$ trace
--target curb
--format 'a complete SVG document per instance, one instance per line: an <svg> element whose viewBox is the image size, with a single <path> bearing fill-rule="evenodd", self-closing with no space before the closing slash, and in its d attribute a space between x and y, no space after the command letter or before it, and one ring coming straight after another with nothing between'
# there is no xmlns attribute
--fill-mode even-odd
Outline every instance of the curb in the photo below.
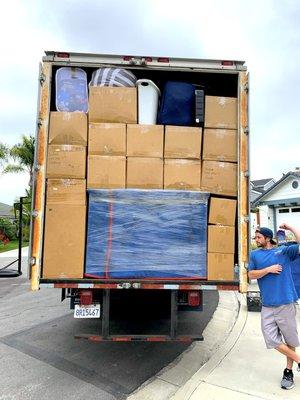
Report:
<svg viewBox="0 0 300 400"><path fill-rule="evenodd" d="M240 307L238 317L235 323L231 332L225 341L225 342L208 361L208 362L201 367L184 386L181 387L169 400L188 400L201 383L203 383L207 378L219 365L222 361L230 352L234 347L244 329L247 319L248 313L246 305L245 295L239 294L238 297L239 297Z"/></svg>
<svg viewBox="0 0 300 400"><path fill-rule="evenodd" d="M241 310L240 300L235 292L219 291L219 303L209 323L203 332L204 342L196 342L192 345L176 359L162 370L157 373L154 377L147 381L133 393L126 398L129 400L148 400L187 399L185 391L183 393L183 397L170 397L173 396L181 396L182 390L189 385L191 393L195 390L199 382L198 380L194 382L194 378L210 361L214 356L222 351L224 345L232 334L239 318Z"/></svg>

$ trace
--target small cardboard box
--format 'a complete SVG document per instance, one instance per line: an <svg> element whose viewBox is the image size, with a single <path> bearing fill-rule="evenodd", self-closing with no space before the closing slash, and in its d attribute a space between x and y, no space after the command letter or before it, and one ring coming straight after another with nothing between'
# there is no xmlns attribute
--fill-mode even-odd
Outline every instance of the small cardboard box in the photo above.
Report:
<svg viewBox="0 0 300 400"><path fill-rule="evenodd" d="M127 124L127 156L146 157L152 157L163 158L164 129L164 125L149 125Z"/></svg>
<svg viewBox="0 0 300 400"><path fill-rule="evenodd" d="M129 188L160 189L164 188L163 187L163 159L158 158L127 157L127 180L126 187Z"/></svg>
<svg viewBox="0 0 300 400"><path fill-rule="evenodd" d="M90 87L89 102L89 122L94 122L127 123L137 123L137 89L129 87Z"/></svg>
<svg viewBox="0 0 300 400"><path fill-rule="evenodd" d="M42 277L49 279L83 278L84 269L85 237L86 207L82 205L58 204L46 205L44 237L43 262Z"/></svg>
<svg viewBox="0 0 300 400"><path fill-rule="evenodd" d="M88 155L88 171L87 186L89 189L112 188L125 188L126 176L126 157L116 156L110 156Z"/></svg>
<svg viewBox="0 0 300 400"><path fill-rule="evenodd" d="M237 201L233 199L218 198L210 197L209 218L209 224L218 224L228 226L235 226L236 210Z"/></svg>
<svg viewBox="0 0 300 400"><path fill-rule="evenodd" d="M207 278L208 280L217 281L234 281L234 255L232 254L212 253L208 253L207 263L208 261L207 267L208 271Z"/></svg>
<svg viewBox="0 0 300 400"><path fill-rule="evenodd" d="M235 246L235 227L214 225L208 225L208 253L227 253L234 254Z"/></svg>
<svg viewBox="0 0 300 400"><path fill-rule="evenodd" d="M89 126L88 155L99 155L126 156L126 124L110 123L90 123Z"/></svg>
<svg viewBox="0 0 300 400"><path fill-rule="evenodd" d="M164 189L195 190L200 190L201 164L200 160L174 159L166 159L164 163Z"/></svg>
<svg viewBox="0 0 300 400"><path fill-rule="evenodd" d="M173 126L165 126L165 141L164 156L165 158L186 159L200 159L201 153L202 132L202 128L195 127Z"/></svg>
<svg viewBox="0 0 300 400"><path fill-rule="evenodd" d="M49 138L49 144L61 145L65 144L87 146L87 114L80 112L51 112L50 115Z"/></svg>
<svg viewBox="0 0 300 400"><path fill-rule="evenodd" d="M86 147L82 146L74 145L48 145L47 169L46 176L48 178L85 178L86 174Z"/></svg>
<svg viewBox="0 0 300 400"><path fill-rule="evenodd" d="M47 179L47 199L46 201L47 205L58 204L86 205L86 179Z"/></svg>
<svg viewBox="0 0 300 400"><path fill-rule="evenodd" d="M237 196L237 164L233 163L213 161L203 161L202 166L201 190L206 191L217 194L232 196Z"/></svg>
<svg viewBox="0 0 300 400"><path fill-rule="evenodd" d="M209 160L224 161L237 162L237 130L219 129L204 129L203 142L203 160Z"/></svg>
<svg viewBox="0 0 300 400"><path fill-rule="evenodd" d="M233 129L237 129L237 98L229 97L205 96L205 128L218 128Z"/></svg>

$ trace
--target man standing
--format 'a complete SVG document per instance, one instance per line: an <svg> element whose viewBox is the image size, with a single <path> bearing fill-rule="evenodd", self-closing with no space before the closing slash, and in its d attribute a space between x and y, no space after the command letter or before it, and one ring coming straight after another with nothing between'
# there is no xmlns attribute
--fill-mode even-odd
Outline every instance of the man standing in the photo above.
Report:
<svg viewBox="0 0 300 400"><path fill-rule="evenodd" d="M248 277L251 279L257 279L261 294L262 301L261 324L263 335L268 349L275 349L287 357L286 369L285 367L281 384L282 389L292 389L294 385L292 366L295 361L298 365L298 371L300 371L300 356L296 353L295 348L299 346L299 342L296 319L296 307L295 303L298 297L294 284L291 271L290 262L299 256L300 248L299 244L287 246L273 247L276 243L273 239L273 232L268 228L262 227L255 232L255 239L258 249L251 252L250 256ZM298 244L300 241L300 233L286 224L282 224L279 228L289 230L294 234Z"/></svg>

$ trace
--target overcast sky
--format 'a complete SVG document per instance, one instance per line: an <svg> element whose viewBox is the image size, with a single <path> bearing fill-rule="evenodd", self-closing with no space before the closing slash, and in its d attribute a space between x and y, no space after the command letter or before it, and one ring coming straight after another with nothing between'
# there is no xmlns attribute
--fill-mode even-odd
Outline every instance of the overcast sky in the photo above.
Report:
<svg viewBox="0 0 300 400"><path fill-rule="evenodd" d="M250 127L251 149L251 180L272 177L278 179L285 173L300 165L299 125L300 107L299 67L300 55L300 2L296 0L253 0L249 1L219 0L204 1L200 0L97 0L51 0L11 0L1 5L0 29L1 40L0 45L1 54L0 73L0 141L10 145L19 142L22 134L35 134L38 66L45 50L53 50L100 53L148 55L157 55L175 57L227 59L245 60L250 74ZM28 182L27 175L0 176L0 201L11 205L15 198L24 194L24 189Z"/></svg>

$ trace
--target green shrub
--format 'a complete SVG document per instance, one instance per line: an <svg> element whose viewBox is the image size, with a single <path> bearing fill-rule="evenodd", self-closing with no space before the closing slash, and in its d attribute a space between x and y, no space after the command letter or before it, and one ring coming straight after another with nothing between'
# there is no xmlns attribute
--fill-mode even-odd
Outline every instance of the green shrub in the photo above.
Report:
<svg viewBox="0 0 300 400"><path fill-rule="evenodd" d="M4 234L9 240L13 240L17 238L16 226L13 221L8 218L7 218L4 217L0 218L0 233Z"/></svg>

